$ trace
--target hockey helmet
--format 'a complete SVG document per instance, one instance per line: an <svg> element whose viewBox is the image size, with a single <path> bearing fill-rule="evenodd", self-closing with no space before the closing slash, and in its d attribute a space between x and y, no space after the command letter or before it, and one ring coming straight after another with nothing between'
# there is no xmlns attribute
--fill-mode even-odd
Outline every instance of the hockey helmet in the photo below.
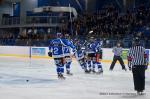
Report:
<svg viewBox="0 0 150 99"><path fill-rule="evenodd" d="M62 38L63 37L62 33L59 32L55 35L57 35L57 38Z"/></svg>

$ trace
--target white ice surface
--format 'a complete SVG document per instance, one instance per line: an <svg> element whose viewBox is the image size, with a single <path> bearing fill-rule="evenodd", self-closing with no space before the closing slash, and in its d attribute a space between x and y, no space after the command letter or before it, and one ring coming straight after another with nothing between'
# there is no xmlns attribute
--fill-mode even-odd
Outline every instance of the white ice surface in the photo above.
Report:
<svg viewBox="0 0 150 99"><path fill-rule="evenodd" d="M73 76L69 76L65 75L66 76L66 80L58 80L57 77L55 70L55 66L53 60L43 59L30 59L24 58L4 57L0 57L0 99L127 99L150 99L150 70L146 70L146 88L145 92L147 94L143 96L138 96L134 94L136 93L134 90L132 77L132 73L129 71L126 72L121 70L121 68L118 63L115 67L114 71L109 71L109 65L111 64L102 63L103 65L104 71L103 75L89 74L85 74L82 70L81 68L76 61L73 61L72 66L72 71L74 74ZM29 82L25 81L29 79ZM105 95L102 93L106 93ZM111 94L116 94L114 95Z"/></svg>

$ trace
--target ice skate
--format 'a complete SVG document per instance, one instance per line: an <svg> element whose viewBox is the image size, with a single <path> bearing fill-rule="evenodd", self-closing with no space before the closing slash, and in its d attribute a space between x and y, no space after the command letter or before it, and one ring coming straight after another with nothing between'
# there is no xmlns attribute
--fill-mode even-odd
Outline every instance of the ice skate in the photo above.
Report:
<svg viewBox="0 0 150 99"><path fill-rule="evenodd" d="M65 79L67 78L62 75L64 74L58 74L58 78L61 79Z"/></svg>
<svg viewBox="0 0 150 99"><path fill-rule="evenodd" d="M88 73L86 74L90 73L90 71L86 69L85 68L85 73Z"/></svg>
<svg viewBox="0 0 150 99"><path fill-rule="evenodd" d="M96 73L96 72L93 68L92 73Z"/></svg>
<svg viewBox="0 0 150 99"><path fill-rule="evenodd" d="M124 68L121 70L128 71L126 70L128 69Z"/></svg>
<svg viewBox="0 0 150 99"><path fill-rule="evenodd" d="M93 71L90 69L87 71L90 73Z"/></svg>
<svg viewBox="0 0 150 99"><path fill-rule="evenodd" d="M137 91L137 95L144 95L146 94L142 92L144 91Z"/></svg>
<svg viewBox="0 0 150 99"><path fill-rule="evenodd" d="M103 74L103 70L101 70L96 73L97 74Z"/></svg>
<svg viewBox="0 0 150 99"><path fill-rule="evenodd" d="M66 74L70 76L71 76L73 75L74 74L69 71L67 71Z"/></svg>

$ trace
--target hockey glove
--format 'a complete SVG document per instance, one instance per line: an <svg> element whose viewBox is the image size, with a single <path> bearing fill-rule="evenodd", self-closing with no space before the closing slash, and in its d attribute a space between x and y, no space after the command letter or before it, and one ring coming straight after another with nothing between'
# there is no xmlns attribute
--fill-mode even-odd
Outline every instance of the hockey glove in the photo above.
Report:
<svg viewBox="0 0 150 99"><path fill-rule="evenodd" d="M52 52L48 52L48 56L51 57L52 57Z"/></svg>

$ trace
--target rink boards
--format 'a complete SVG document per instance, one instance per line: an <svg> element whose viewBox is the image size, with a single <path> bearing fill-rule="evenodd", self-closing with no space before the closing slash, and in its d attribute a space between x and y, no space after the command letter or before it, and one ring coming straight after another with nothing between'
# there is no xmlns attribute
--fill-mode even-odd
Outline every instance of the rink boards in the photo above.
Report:
<svg viewBox="0 0 150 99"><path fill-rule="evenodd" d="M0 56L10 56L21 57L25 57L40 58L49 58L47 52L48 54L49 48L47 47L38 47L22 46L0 46ZM102 51L103 49L102 60L104 62L111 62L113 58L112 48L103 48ZM122 56L126 64L126 61L128 49L123 49L123 54ZM150 49L146 49L146 51L149 56L149 60L150 58L150 54L149 54L150 50Z"/></svg>

